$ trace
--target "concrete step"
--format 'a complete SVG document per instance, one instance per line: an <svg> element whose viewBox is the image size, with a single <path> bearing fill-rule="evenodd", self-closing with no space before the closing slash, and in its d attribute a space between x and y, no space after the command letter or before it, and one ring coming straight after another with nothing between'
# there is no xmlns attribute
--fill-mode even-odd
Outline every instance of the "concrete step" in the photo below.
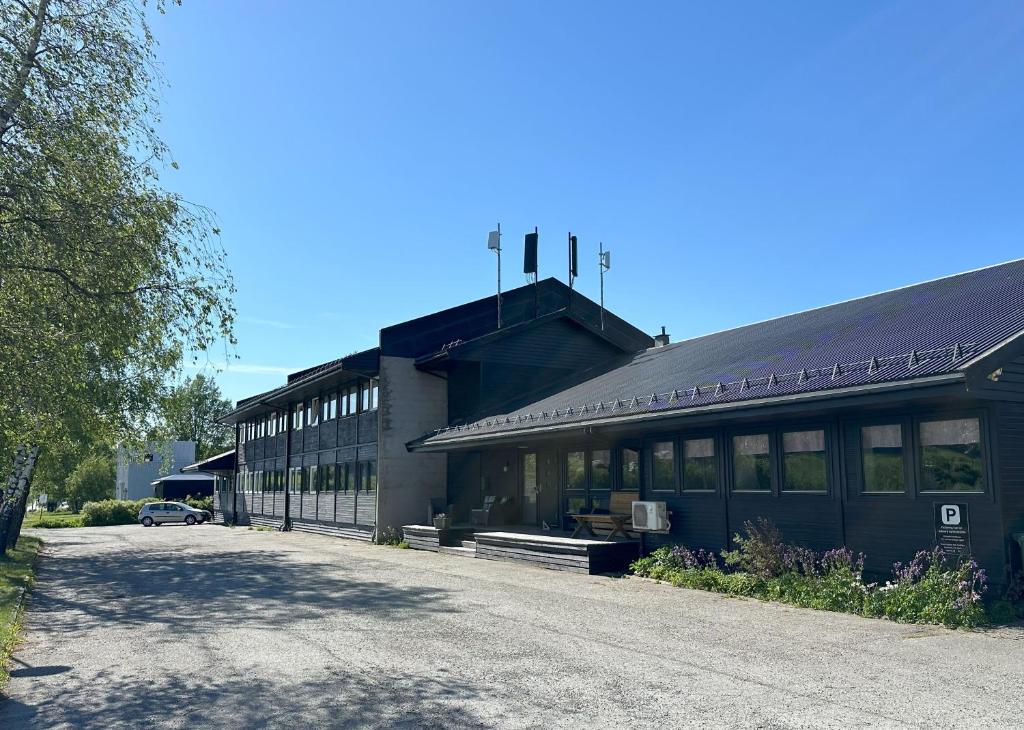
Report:
<svg viewBox="0 0 1024 730"><path fill-rule="evenodd" d="M445 546L441 546L437 549L439 553L474 558L476 557L476 552L475 548Z"/></svg>
<svg viewBox="0 0 1024 730"><path fill-rule="evenodd" d="M476 548L476 542L473 540L462 540L461 545L462 547L475 550Z"/></svg>

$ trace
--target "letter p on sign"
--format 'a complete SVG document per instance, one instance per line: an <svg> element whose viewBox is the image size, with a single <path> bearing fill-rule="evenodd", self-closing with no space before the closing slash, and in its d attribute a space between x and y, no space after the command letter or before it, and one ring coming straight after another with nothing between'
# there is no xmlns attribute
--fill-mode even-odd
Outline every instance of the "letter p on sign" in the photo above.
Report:
<svg viewBox="0 0 1024 730"><path fill-rule="evenodd" d="M958 505L943 505L941 508L941 518L944 525L955 526L959 525L961 521L960 509Z"/></svg>

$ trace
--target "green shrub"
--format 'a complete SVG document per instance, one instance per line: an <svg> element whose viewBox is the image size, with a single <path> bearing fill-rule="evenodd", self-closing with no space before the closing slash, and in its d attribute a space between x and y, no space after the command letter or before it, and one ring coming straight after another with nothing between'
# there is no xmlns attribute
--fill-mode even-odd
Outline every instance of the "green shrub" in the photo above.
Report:
<svg viewBox="0 0 1024 730"><path fill-rule="evenodd" d="M138 522L138 514L143 505L150 502L161 501L154 498L147 498L139 500L115 500L111 499L87 503L82 507L81 520L83 526L106 526L132 524Z"/></svg>
<svg viewBox="0 0 1024 730"><path fill-rule="evenodd" d="M214 507L214 502L212 496L193 497L188 494L182 501L186 504L196 509L208 511L213 515Z"/></svg>
<svg viewBox="0 0 1024 730"><path fill-rule="evenodd" d="M630 565L634 574L667 582L675 586L781 602L803 607L878 617L904 622L933 623L956 627L972 627L995 621L1007 622L1024 613L1024 605L1015 601L1020 586L1012 583L1005 600L994 604L986 611L982 598L986 589L986 575L973 559L947 555L940 549L919 552L909 564L894 564L892 580L882 586L863 583L863 558L842 547L819 554L806 548L786 544L777 528L765 519L756 524L746 523L747 537L736 536L737 550L722 553L727 567L723 569L707 551L693 551L681 545L661 547Z"/></svg>

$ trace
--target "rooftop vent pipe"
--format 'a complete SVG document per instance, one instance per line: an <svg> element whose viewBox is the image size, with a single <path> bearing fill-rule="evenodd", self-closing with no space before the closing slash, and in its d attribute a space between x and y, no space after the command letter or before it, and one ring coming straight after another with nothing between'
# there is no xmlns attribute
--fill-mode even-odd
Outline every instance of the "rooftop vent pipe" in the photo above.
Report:
<svg viewBox="0 0 1024 730"><path fill-rule="evenodd" d="M660 334L655 335L654 340L656 347L664 347L670 343L670 336L666 332L666 327L662 325Z"/></svg>

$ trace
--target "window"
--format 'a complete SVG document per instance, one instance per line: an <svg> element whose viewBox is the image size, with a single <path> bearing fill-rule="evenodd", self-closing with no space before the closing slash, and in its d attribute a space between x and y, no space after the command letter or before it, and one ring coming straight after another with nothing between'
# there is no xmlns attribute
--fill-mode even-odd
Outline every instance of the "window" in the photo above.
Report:
<svg viewBox="0 0 1024 730"><path fill-rule="evenodd" d="M278 417L278 431L281 433L285 433L287 426L287 413L281 412Z"/></svg>
<svg viewBox="0 0 1024 730"><path fill-rule="evenodd" d="M375 409L378 407L379 389L379 380L374 378L371 382L370 405L370 409Z"/></svg>
<svg viewBox="0 0 1024 730"><path fill-rule="evenodd" d="M985 481L981 445L980 421L976 418L935 421L927 421L919 423L922 491L979 492L985 489Z"/></svg>
<svg viewBox="0 0 1024 730"><path fill-rule="evenodd" d="M905 478L902 427L897 424L862 427L860 431L861 439L861 454L863 481L864 492L886 493L905 492Z"/></svg>
<svg viewBox="0 0 1024 730"><path fill-rule="evenodd" d="M355 477L356 475L354 463L349 462L338 466L341 471L341 489L346 492L348 492L355 489Z"/></svg>
<svg viewBox="0 0 1024 730"><path fill-rule="evenodd" d="M326 405L327 409L327 418L332 420L337 417L337 409L338 399L337 394L332 393L328 397L328 401Z"/></svg>
<svg viewBox="0 0 1024 730"><path fill-rule="evenodd" d="M244 444L246 441L246 424L242 423L238 425L238 439L240 444Z"/></svg>
<svg viewBox="0 0 1024 730"><path fill-rule="evenodd" d="M653 443L652 450L652 490L657 491L675 491L676 486L675 471L675 444L671 441Z"/></svg>
<svg viewBox="0 0 1024 730"><path fill-rule="evenodd" d="M336 466L333 464L324 464L319 466L321 484L320 485L321 491L329 492L333 492L337 490L336 471Z"/></svg>
<svg viewBox="0 0 1024 730"><path fill-rule="evenodd" d="M370 407L370 398L371 386L369 380L361 385L360 411L368 411Z"/></svg>
<svg viewBox="0 0 1024 730"><path fill-rule="evenodd" d="M302 471L301 467L293 467L288 470L288 491L293 494L297 494L301 491L302 479Z"/></svg>
<svg viewBox="0 0 1024 730"><path fill-rule="evenodd" d="M784 432L782 436L783 456L783 491L826 492L828 485L828 470L825 443L825 434L823 430L809 430L807 431Z"/></svg>
<svg viewBox="0 0 1024 730"><path fill-rule="evenodd" d="M682 490L687 491L714 491L717 487L717 471L715 455L715 446L713 438L683 440L683 469Z"/></svg>
<svg viewBox="0 0 1024 730"><path fill-rule="evenodd" d="M305 476L301 491L311 493L318 491L318 481L317 483L318 471L316 465L312 465L305 467Z"/></svg>
<svg viewBox="0 0 1024 730"><path fill-rule="evenodd" d="M301 430L303 427L303 406L301 403L294 405L292 413L292 426L293 430Z"/></svg>
<svg viewBox="0 0 1024 730"><path fill-rule="evenodd" d="M734 491L767 492L771 490L770 439L768 434L757 434L755 435L733 436L733 453Z"/></svg>
<svg viewBox="0 0 1024 730"><path fill-rule="evenodd" d="M311 399L307 408L307 422L309 426L316 426L319 424L320 416L320 397L316 397Z"/></svg>
<svg viewBox="0 0 1024 730"><path fill-rule="evenodd" d="M357 396L357 388L354 386L350 386L344 390L343 415L347 416L355 414L357 410L357 404L356 400Z"/></svg>
<svg viewBox="0 0 1024 730"><path fill-rule="evenodd" d="M577 489L581 490L586 488L585 459L585 455L583 451L574 451L566 453L566 485L568 489Z"/></svg>
<svg viewBox="0 0 1024 730"><path fill-rule="evenodd" d="M610 491L611 487L611 451L604 449L600 450L593 450L591 453L591 481L590 486L592 490L606 491Z"/></svg>
<svg viewBox="0 0 1024 730"><path fill-rule="evenodd" d="M364 462L359 462L360 472L360 486L364 492L375 492L377 487L376 461L366 461Z"/></svg>
<svg viewBox="0 0 1024 730"><path fill-rule="evenodd" d="M268 434L271 438L276 435L277 418L274 416L270 416L268 419Z"/></svg>
<svg viewBox="0 0 1024 730"><path fill-rule="evenodd" d="M640 481L640 455L638 450L629 448L624 448L621 453L622 457L621 471L621 489L624 491L639 491Z"/></svg>

